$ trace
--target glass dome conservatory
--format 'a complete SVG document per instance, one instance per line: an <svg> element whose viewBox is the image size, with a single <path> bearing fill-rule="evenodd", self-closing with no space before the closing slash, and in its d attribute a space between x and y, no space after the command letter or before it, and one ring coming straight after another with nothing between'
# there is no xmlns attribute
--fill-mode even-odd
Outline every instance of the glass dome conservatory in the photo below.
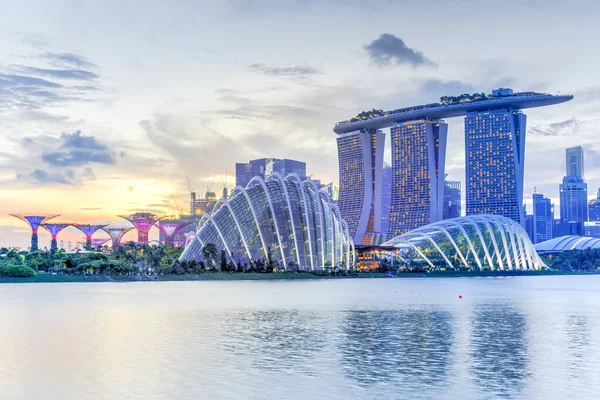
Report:
<svg viewBox="0 0 600 400"><path fill-rule="evenodd" d="M326 267L334 267L347 268L354 263L354 248L348 232L347 224L340 216L338 209L325 191L320 191L314 182L309 180L302 181L296 174L291 174L284 178L278 173L274 173L265 180L255 176L244 189L238 185L232 192L229 200L222 199L218 201L211 214L204 215L200 221L195 235L189 238L180 259L202 261L202 247L209 244L214 244L219 252L224 251L228 261L251 265L254 261L271 259L272 263L283 269L317 270Z"/></svg>
<svg viewBox="0 0 600 400"><path fill-rule="evenodd" d="M538 270L545 267L524 229L513 220L498 215L479 215L462 217L441 221L418 228L388 241L382 246L391 246L399 249L395 255L401 263L410 268L437 269L488 270Z"/></svg>

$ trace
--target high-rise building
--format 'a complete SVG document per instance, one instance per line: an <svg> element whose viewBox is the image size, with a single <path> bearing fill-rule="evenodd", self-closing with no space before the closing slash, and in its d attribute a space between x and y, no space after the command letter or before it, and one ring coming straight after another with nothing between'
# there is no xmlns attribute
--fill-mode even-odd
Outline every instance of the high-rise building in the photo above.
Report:
<svg viewBox="0 0 600 400"><path fill-rule="evenodd" d="M442 220L445 168L445 155L448 125L441 121L419 120L395 124L391 128L392 164L393 173L392 178L392 195L390 211L390 221L387 235L390 239L421 226Z"/></svg>
<svg viewBox="0 0 600 400"><path fill-rule="evenodd" d="M584 168L583 148L580 146L566 149L566 171L568 175L563 178L563 182L560 185L560 218L561 224L570 224L576 228L569 228L569 232L575 230L577 235L583 235L583 223L588 221L588 213L587 184L585 183L583 174ZM562 230L559 226L559 233L567 231L566 227Z"/></svg>
<svg viewBox="0 0 600 400"><path fill-rule="evenodd" d="M526 116L521 111L516 109L507 108L488 111L474 112L469 112L465 119L466 192L466 215L490 214L501 215L512 219L523 225L524 221L523 192Z"/></svg>
<svg viewBox="0 0 600 400"><path fill-rule="evenodd" d="M339 134L337 139L339 164L339 196L338 205L341 216L347 222L350 235L353 239L355 244L376 244L383 239L381 232L381 205L383 154L385 134L379 130L362 130Z"/></svg>
<svg viewBox="0 0 600 400"><path fill-rule="evenodd" d="M445 181L444 191L443 208L443 219L449 219L459 217L461 216L461 181Z"/></svg>
<svg viewBox="0 0 600 400"><path fill-rule="evenodd" d="M236 186L240 186L245 187L253 177L258 176L262 178L263 180L269 177L272 173L277 172L283 177L287 176L289 174L297 174L302 180L306 179L306 163L299 161L288 159L263 158L261 159L252 160L248 163L236 163Z"/></svg>
<svg viewBox="0 0 600 400"><path fill-rule="evenodd" d="M596 221L600 221L600 189L599 189L597 194L597 198L590 201L588 205L588 218L590 222Z"/></svg>
<svg viewBox="0 0 600 400"><path fill-rule="evenodd" d="M524 214L524 223L523 225L526 232L530 240L533 242L534 233L533 232L534 219L533 215L525 213Z"/></svg>
<svg viewBox="0 0 600 400"><path fill-rule="evenodd" d="M391 166L384 162L383 170L382 175L382 189L381 212L381 229L382 233L386 238L388 230L390 214L391 198L392 183L393 171Z"/></svg>
<svg viewBox="0 0 600 400"><path fill-rule="evenodd" d="M544 197L544 195L539 193L533 193L532 197L533 201L533 224L532 228L533 232L532 241L534 244L549 240L553 238L554 212L553 206L549 198Z"/></svg>
<svg viewBox="0 0 600 400"><path fill-rule="evenodd" d="M579 146L575 147L566 149L566 176L573 176L577 177L584 178L584 171L583 146Z"/></svg>

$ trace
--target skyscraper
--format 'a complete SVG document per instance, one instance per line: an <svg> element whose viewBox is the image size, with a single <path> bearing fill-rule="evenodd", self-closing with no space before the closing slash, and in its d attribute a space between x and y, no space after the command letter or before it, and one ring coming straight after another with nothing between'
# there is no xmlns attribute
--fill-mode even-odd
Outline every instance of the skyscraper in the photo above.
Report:
<svg viewBox="0 0 600 400"><path fill-rule="evenodd" d="M444 193L443 206L443 219L449 219L459 217L461 216L461 181L445 181Z"/></svg>
<svg viewBox="0 0 600 400"><path fill-rule="evenodd" d="M382 187L381 214L381 229L383 236L387 237L387 234L389 225L390 211L391 201L392 181L393 171L391 166L384 162L382 177L383 177Z"/></svg>
<svg viewBox="0 0 600 400"><path fill-rule="evenodd" d="M491 214L501 215L512 219L523 225L524 221L523 192L526 115L519 110L508 108L488 111L476 112L469 112L465 119L466 194L466 215Z"/></svg>
<svg viewBox="0 0 600 400"><path fill-rule="evenodd" d="M560 225L564 225L568 224L576 226L576 234L583 235L583 224L588 221L588 212L587 185L584 180L584 167L583 148L579 146L566 149L566 169L567 175L560 186ZM566 228L559 226L559 233L567 232ZM571 227L570 231L574 230Z"/></svg>
<svg viewBox="0 0 600 400"><path fill-rule="evenodd" d="M532 243L537 243L552 239L553 237L554 213L553 205L551 203L550 199L546 198L543 194L537 193L533 193L532 197L533 201L533 206Z"/></svg>
<svg viewBox="0 0 600 400"><path fill-rule="evenodd" d="M390 239L416 228L441 220L443 209L445 158L448 125L441 121L418 120L394 124L391 128L392 166L392 194L389 226L387 235Z"/></svg>
<svg viewBox="0 0 600 400"><path fill-rule="evenodd" d="M297 174L302 180L306 179L306 163L299 161L288 159L263 158L261 159L252 160L248 163L236 163L236 186L240 186L245 187L253 177L260 176L263 180L269 177L272 173L277 172L283 177L293 173Z"/></svg>
<svg viewBox="0 0 600 400"><path fill-rule="evenodd" d="M350 234L353 238L355 244L375 244L381 239L381 204L383 153L385 136L381 130L360 130L341 134L337 137L339 165L339 197L338 204L341 216L347 222Z"/></svg>
<svg viewBox="0 0 600 400"><path fill-rule="evenodd" d="M584 178L583 152L583 147L579 146L575 147L566 149L566 176L574 176Z"/></svg>

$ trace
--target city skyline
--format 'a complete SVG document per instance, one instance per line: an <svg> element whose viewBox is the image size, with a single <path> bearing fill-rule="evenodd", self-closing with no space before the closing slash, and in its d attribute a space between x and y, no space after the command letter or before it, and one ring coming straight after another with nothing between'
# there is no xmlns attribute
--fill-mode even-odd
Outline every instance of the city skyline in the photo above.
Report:
<svg viewBox="0 0 600 400"><path fill-rule="evenodd" d="M420 35L419 24L410 18L401 29L380 27L393 25L395 15L420 15L419 4L390 2L385 7L359 2L326 1L316 16L316 4L264 1L251 5L238 0L203 7L201 14L182 5L166 6L154 3L114 13L118 3L107 3L101 7L25 2L5 7L2 17L2 81L0 151L0 201L5 211L0 217L0 234L9 245L27 246L31 236L26 227L6 215L10 212L60 213L67 219L93 224L116 220L113 216L142 209L161 211L173 192L180 205L188 202L186 175L202 191L220 173L240 162L263 157L291 158L306 161L310 173L326 182L338 180L335 138L330 134L331 124L366 109L435 102L440 96L486 91L502 86L553 93L559 89L575 95L576 100L561 107L529 110L524 194L531 193L534 185L557 205L558 183L564 174L564 165L548 165L548 160L561 158L565 148L577 144L584 145L587 155L586 176L590 197L600 185L600 166L596 160L595 128L600 102L600 83L593 69L595 53L589 63L576 63L573 57L556 57L556 53L581 55L595 43L589 32L593 15L564 13L564 6L546 3L543 15L528 3L495 4L483 13L457 5L439 4L430 15L470 25L488 45L475 52L467 45L471 33L434 26L429 35ZM464 182L462 122L455 118L448 122L451 135L446 166L449 179ZM488 28L489 14L501 18L509 8L514 24L501 40ZM344 28L349 21L362 20L365 12L381 21L377 26L361 26L348 33ZM220 37L202 35L216 27L227 27ZM271 46L261 57L246 49ZM81 240L70 228L60 235ZM274 39L271 33L282 26L281 33ZM309 33L303 28L306 24L317 27ZM158 15L164 17L161 24L153 23ZM383 160L392 161L388 150ZM25 23L19 15L30 15ZM439 35L449 38L440 44ZM132 28L134 35L122 35ZM593 2L577 2L581 7Z"/></svg>

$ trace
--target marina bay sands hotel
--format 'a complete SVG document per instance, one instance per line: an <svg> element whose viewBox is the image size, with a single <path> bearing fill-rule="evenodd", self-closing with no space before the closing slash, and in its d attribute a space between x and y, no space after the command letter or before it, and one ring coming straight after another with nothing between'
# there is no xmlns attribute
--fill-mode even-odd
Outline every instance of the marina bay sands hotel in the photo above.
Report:
<svg viewBox="0 0 600 400"><path fill-rule="evenodd" d="M334 128L337 138L339 162L339 209L356 244L370 245L377 244L421 226L441 220L445 182L445 163L448 126L442 118L465 116L466 210L466 215L492 214L506 216L524 225L523 187L526 126L526 116L521 109L553 105L571 100L572 95L555 95L530 92L513 93L511 89L500 88L489 94L467 94L456 97L441 97L440 102L388 111L376 110L364 112L349 120L337 123ZM380 129L390 128L392 153L392 178L391 201L388 232L381 232L383 160L385 134Z"/></svg>

